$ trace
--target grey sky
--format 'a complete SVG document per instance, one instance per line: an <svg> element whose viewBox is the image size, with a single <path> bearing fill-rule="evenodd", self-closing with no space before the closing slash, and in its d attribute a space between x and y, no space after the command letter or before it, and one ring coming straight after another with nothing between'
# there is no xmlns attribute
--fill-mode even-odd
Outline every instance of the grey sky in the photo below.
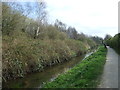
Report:
<svg viewBox="0 0 120 90"><path fill-rule="evenodd" d="M113 36L118 33L118 1L120 0L45 0L47 4L47 8L49 16L49 21L52 23L54 23L55 19L61 20L61 21L69 26L72 26L76 28L79 33L82 32L89 35L97 35L103 37L107 34L109 34Z"/></svg>

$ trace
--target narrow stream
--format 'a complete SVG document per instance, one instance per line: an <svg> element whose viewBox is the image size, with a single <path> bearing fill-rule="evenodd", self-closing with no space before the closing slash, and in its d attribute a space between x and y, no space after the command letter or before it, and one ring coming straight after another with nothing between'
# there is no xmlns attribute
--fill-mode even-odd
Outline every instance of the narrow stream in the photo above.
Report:
<svg viewBox="0 0 120 90"><path fill-rule="evenodd" d="M77 64L81 62L81 60L82 60L92 54L91 52L85 55L79 56L81 57L76 57L71 60L67 61L63 63L60 63L56 65L49 67L45 68L45 70L41 72L35 73L34 73L27 75L23 78L18 79L9 81L7 83L3 83L3 87L12 88L34 88L41 87L44 82L50 81L54 80L57 76L64 73L75 66Z"/></svg>

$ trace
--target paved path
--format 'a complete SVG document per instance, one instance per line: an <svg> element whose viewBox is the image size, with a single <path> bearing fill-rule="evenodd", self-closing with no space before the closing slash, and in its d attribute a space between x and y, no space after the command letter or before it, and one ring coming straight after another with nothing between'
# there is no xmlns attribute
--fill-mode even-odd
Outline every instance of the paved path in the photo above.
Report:
<svg viewBox="0 0 120 90"><path fill-rule="evenodd" d="M108 47L106 48L108 48L107 57L106 64L105 64L103 73L101 82L99 86L97 87L102 88L118 88L118 56L119 56L112 48Z"/></svg>

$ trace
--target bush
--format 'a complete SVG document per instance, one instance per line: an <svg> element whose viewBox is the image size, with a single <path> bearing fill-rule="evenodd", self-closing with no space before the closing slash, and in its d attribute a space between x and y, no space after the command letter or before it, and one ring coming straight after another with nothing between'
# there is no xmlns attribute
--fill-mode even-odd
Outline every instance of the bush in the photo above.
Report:
<svg viewBox="0 0 120 90"><path fill-rule="evenodd" d="M106 41L107 45L108 45L112 48L114 48L120 55L120 46L119 48L120 44L120 33L118 34L117 34L112 38Z"/></svg>

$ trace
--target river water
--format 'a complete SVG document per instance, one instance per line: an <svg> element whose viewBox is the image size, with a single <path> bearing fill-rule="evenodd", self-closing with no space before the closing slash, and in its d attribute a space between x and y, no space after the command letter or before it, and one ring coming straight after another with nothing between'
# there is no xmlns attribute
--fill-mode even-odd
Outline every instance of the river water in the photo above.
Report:
<svg viewBox="0 0 120 90"><path fill-rule="evenodd" d="M75 66L77 64L81 62L81 60L82 60L92 54L93 53L88 53L88 54L77 57L74 58L68 61L61 63L58 64L50 67L45 68L45 70L41 72L35 73L30 74L25 76L24 78L20 78L15 80L8 81L7 83L3 83L3 87L10 88L40 88L43 84L45 82L54 80L59 75L64 73Z"/></svg>

